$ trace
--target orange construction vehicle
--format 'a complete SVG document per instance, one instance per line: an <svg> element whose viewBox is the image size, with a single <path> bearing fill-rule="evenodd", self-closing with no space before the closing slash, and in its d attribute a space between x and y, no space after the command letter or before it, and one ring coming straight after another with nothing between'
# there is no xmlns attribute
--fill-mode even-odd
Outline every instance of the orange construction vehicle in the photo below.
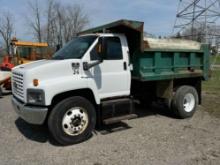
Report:
<svg viewBox="0 0 220 165"><path fill-rule="evenodd" d="M28 63L34 61L44 59L49 59L51 56L52 52L49 48L47 43L29 42L23 41L19 41L15 38L13 38L11 44L12 48L12 52L14 59L13 57L14 63L15 65L19 65L24 63Z"/></svg>
<svg viewBox="0 0 220 165"><path fill-rule="evenodd" d="M50 59L54 51L50 48L49 47L47 43L32 42L20 41L19 41L15 38L14 37L11 41L10 55L6 55L4 56L2 61L0 64L0 88L3 84L3 88L10 89L10 79L9 77L11 69L15 66L22 64L27 63L38 60L45 59ZM6 73L7 71L7 75Z"/></svg>

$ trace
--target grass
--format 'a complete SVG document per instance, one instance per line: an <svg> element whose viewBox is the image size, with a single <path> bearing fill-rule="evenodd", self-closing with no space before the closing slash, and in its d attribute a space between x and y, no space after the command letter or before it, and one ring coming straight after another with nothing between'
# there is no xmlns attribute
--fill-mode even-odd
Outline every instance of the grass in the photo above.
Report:
<svg viewBox="0 0 220 165"><path fill-rule="evenodd" d="M206 111L210 113L212 115L216 117L220 118L220 69L216 70L214 70L212 71L212 75L209 81L203 82L203 102L202 104L205 110Z"/></svg>
<svg viewBox="0 0 220 165"><path fill-rule="evenodd" d="M203 90L205 93L214 94L218 94L220 97L220 68L216 68L216 69L211 71L211 78L207 81L203 82ZM213 64L215 61L215 65L220 65L220 55L215 55L217 56L211 56L210 59L210 64Z"/></svg>
<svg viewBox="0 0 220 165"><path fill-rule="evenodd" d="M211 78L207 81L203 82L203 91L210 94L216 94L220 95L220 69L216 70L212 70Z"/></svg>
<svg viewBox="0 0 220 165"><path fill-rule="evenodd" d="M220 53L219 55L211 56L210 59L210 64L220 65Z"/></svg>
<svg viewBox="0 0 220 165"><path fill-rule="evenodd" d="M0 64L2 61L3 57L0 55Z"/></svg>

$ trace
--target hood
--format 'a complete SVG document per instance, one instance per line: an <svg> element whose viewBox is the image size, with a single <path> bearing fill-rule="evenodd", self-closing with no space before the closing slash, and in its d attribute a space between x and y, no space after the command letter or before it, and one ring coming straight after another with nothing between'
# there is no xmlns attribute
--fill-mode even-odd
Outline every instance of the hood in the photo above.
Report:
<svg viewBox="0 0 220 165"><path fill-rule="evenodd" d="M61 60L38 60L40 61L35 61L30 63L19 65L13 68L14 69L19 69L26 70L35 69L39 67L46 66L44 65L49 65L53 63L60 63Z"/></svg>
<svg viewBox="0 0 220 165"><path fill-rule="evenodd" d="M30 63L17 66L11 71L16 72L23 74L26 78L27 81L31 81L34 79L40 79L41 81L45 81L49 79L60 79L63 77L69 76L73 77L73 69L72 64L75 63L79 63L79 71L77 75L74 76L76 76L81 74L81 69L82 63L80 59L70 59L66 60L43 60L37 61Z"/></svg>

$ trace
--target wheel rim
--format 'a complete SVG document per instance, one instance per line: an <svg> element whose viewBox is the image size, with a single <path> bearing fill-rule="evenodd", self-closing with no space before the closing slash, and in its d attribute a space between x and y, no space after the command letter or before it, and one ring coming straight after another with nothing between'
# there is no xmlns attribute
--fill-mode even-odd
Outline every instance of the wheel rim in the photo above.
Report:
<svg viewBox="0 0 220 165"><path fill-rule="evenodd" d="M195 105L195 96L194 98L193 94L189 93L185 95L183 103L184 110L187 112L190 112L194 109Z"/></svg>
<svg viewBox="0 0 220 165"><path fill-rule="evenodd" d="M75 107L70 109L65 113L65 114L62 121L62 125L63 131L67 134L71 136L75 136L80 134L83 133L86 128L87 128L89 120L88 115L86 110L81 107Z"/></svg>

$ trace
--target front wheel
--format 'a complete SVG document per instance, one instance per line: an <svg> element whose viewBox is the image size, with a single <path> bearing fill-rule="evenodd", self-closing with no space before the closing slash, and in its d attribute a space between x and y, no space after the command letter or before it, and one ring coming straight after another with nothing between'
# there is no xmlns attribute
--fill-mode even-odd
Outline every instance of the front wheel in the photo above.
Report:
<svg viewBox="0 0 220 165"><path fill-rule="evenodd" d="M198 103L198 95L197 91L194 87L190 86L183 86L179 87L175 93L175 94L172 101L172 108L176 116L183 119L186 118L192 117L196 110Z"/></svg>
<svg viewBox="0 0 220 165"><path fill-rule="evenodd" d="M94 107L88 100L82 97L76 96L75 96L63 100L54 107L48 119L48 126L49 130L54 138L57 142L63 145L68 145L78 143L83 141L89 138L90 137L95 126L96 120L96 115Z"/></svg>

